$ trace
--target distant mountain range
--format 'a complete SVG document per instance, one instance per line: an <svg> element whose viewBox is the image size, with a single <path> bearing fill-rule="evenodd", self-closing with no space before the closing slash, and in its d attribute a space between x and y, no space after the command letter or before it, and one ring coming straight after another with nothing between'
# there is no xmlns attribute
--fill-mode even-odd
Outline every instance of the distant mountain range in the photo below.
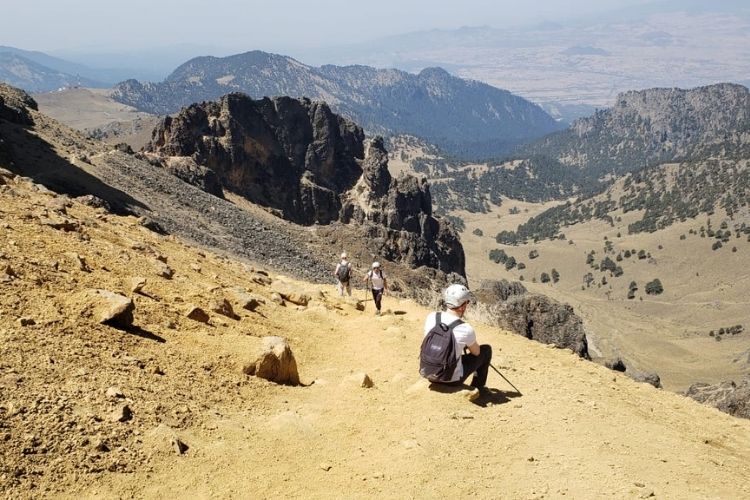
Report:
<svg viewBox="0 0 750 500"><path fill-rule="evenodd" d="M222 58L201 57L190 60L178 68L162 83L145 83L129 80L117 85L113 94L114 99L143 111L159 114L171 114L192 103L214 100L230 92L241 92L255 98L286 95L327 101L335 111L352 119L370 132L383 134L406 133L421 137L453 154L477 157L505 153L517 144L535 139L560 128L559 124L538 106L509 92L479 82L460 79L439 68L426 68L417 75L397 70L380 70L365 66L309 66L289 57L257 51Z"/></svg>
<svg viewBox="0 0 750 500"><path fill-rule="evenodd" d="M629 90L659 87L676 87L689 88L721 82L743 83L750 73L750 50L747 41L750 30L750 3L737 0L725 0L714 2L660 0L633 5L608 13L578 13L556 21L522 26L471 26L454 29L439 29L401 34L323 50L297 50L289 54L314 64L325 62L343 65L355 62L376 67L391 67L413 72L432 66L441 66L457 76L479 80L522 96L545 107L555 105L561 112L560 117L567 121L582 115L567 112L566 105L581 104L602 107L608 106L618 94Z"/></svg>
<svg viewBox="0 0 750 500"><path fill-rule="evenodd" d="M0 47L0 81L22 88L30 92L40 92L54 90L64 87L82 86L91 87L101 87L106 86L99 82L82 76L80 74L67 72L59 68L66 67L70 70L76 71L71 64L55 64L55 61L66 62L52 58L41 53L31 53L31 57L23 51L11 51L4 47ZM50 63L56 68L36 62L40 60Z"/></svg>

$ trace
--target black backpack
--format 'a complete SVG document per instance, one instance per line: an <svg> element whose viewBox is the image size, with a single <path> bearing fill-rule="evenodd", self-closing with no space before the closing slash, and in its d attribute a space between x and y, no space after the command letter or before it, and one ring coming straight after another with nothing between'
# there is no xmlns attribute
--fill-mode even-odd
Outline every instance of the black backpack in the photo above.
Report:
<svg viewBox="0 0 750 500"><path fill-rule="evenodd" d="M458 319L449 325L445 325L441 320L441 314L439 311L436 315L436 324L423 339L420 354L420 375L432 382L450 382L458 363L456 355L456 344L453 329L464 322Z"/></svg>
<svg viewBox="0 0 750 500"><path fill-rule="evenodd" d="M338 280L343 283L348 282L350 278L350 264L347 262L346 264L340 263L338 268L337 275Z"/></svg>

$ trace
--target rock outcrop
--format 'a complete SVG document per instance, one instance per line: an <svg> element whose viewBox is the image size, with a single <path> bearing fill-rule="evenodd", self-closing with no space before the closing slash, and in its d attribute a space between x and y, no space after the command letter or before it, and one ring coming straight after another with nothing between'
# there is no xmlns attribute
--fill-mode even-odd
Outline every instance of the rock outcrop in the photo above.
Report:
<svg viewBox="0 0 750 500"><path fill-rule="evenodd" d="M211 187L213 193L225 190L238 194L291 222L305 225L355 222L362 226L376 253L386 259L406 263L412 267L426 266L464 276L465 257L457 235L450 225L433 217L429 188L426 182L410 176L392 179L387 167L387 153L380 137L366 142L362 128L333 113L325 103L285 97L254 100L243 94L229 94L217 102L196 104L184 109L175 118L167 117L156 128L144 154L157 164L183 165L181 178L207 191L206 179L215 177L222 187ZM197 171L189 165L201 167L200 176L185 175Z"/></svg>
<svg viewBox="0 0 750 500"><path fill-rule="evenodd" d="M479 302L475 312L485 320L500 327L540 342L570 349L583 358L589 359L587 342L581 319L574 312L570 305L560 303L546 296L526 293L522 284L515 285L506 281L494 282L489 280L482 283L476 294Z"/></svg>
<svg viewBox="0 0 750 500"><path fill-rule="evenodd" d="M721 411L734 416L750 419L750 376L738 384L733 381L724 382L717 384L698 383L690 386L686 392L685 395L702 403L710 405L715 407Z"/></svg>

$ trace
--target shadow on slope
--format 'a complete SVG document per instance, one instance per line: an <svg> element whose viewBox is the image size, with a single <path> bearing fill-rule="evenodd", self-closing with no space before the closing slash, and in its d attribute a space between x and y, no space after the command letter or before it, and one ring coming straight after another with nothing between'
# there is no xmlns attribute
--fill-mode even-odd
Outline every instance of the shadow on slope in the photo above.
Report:
<svg viewBox="0 0 750 500"><path fill-rule="evenodd" d="M16 174L30 178L36 183L41 184L53 191L75 197L92 194L108 202L113 212L120 214L130 214L133 207L148 209L145 205L124 192L112 187L76 165L59 156L52 145L24 126L0 120L0 136L5 140L7 168ZM87 162L84 156L77 161Z"/></svg>

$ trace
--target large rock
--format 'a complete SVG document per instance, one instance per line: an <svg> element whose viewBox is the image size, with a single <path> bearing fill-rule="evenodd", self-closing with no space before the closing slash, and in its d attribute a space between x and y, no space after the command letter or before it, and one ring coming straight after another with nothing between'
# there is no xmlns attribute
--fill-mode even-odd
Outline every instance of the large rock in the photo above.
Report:
<svg viewBox="0 0 750 500"><path fill-rule="evenodd" d="M570 349L581 357L589 359L586 337L581 318L576 315L570 305L561 303L542 295L525 293L517 294L524 287L510 285L509 283L485 281L475 294L480 301L474 312L477 316L500 327L540 342ZM508 297L504 301L501 297Z"/></svg>
<svg viewBox="0 0 750 500"><path fill-rule="evenodd" d="M258 355L255 360L243 367L244 374L253 375L280 384L299 385L300 381L294 356L286 341L280 337L273 336L271 337L264 337L261 351Z"/></svg>
<svg viewBox="0 0 750 500"><path fill-rule="evenodd" d="M130 328L133 324L133 312L135 308L133 301L129 298L107 290L99 289L93 289L85 291L84 296L86 304L85 308L97 322L110 325L119 328Z"/></svg>
<svg viewBox="0 0 750 500"><path fill-rule="evenodd" d="M333 113L325 103L285 97L254 100L243 94L229 94L217 102L196 104L184 109L175 117L167 117L157 126L146 149L147 155L167 165L197 165L215 173L223 189L236 193L286 219L301 224L354 223L363 230L374 252L386 260L405 262L411 267L428 266L449 273L465 274L465 256L457 234L450 224L433 217L429 188L425 180L409 176L392 179L389 173L387 153L380 137L366 143L361 127ZM206 190L205 182L190 174L182 178Z"/></svg>
<svg viewBox="0 0 750 500"><path fill-rule="evenodd" d="M196 104L184 109L174 118L166 117L154 131L151 142L145 147L147 151L169 157L191 157L196 163L214 171L222 185L254 202L276 210L286 219L300 224L327 223L337 220L341 205L338 194L352 187L363 171L356 159L362 159L364 131L353 123L332 113L325 103L285 97L255 100L242 93L223 96L218 102Z"/></svg>
<svg viewBox="0 0 750 500"><path fill-rule="evenodd" d="M685 394L695 400L715 407L719 410L734 416L745 418L750 418L750 376L738 384L733 381L724 382L717 384L697 383L689 387Z"/></svg>

